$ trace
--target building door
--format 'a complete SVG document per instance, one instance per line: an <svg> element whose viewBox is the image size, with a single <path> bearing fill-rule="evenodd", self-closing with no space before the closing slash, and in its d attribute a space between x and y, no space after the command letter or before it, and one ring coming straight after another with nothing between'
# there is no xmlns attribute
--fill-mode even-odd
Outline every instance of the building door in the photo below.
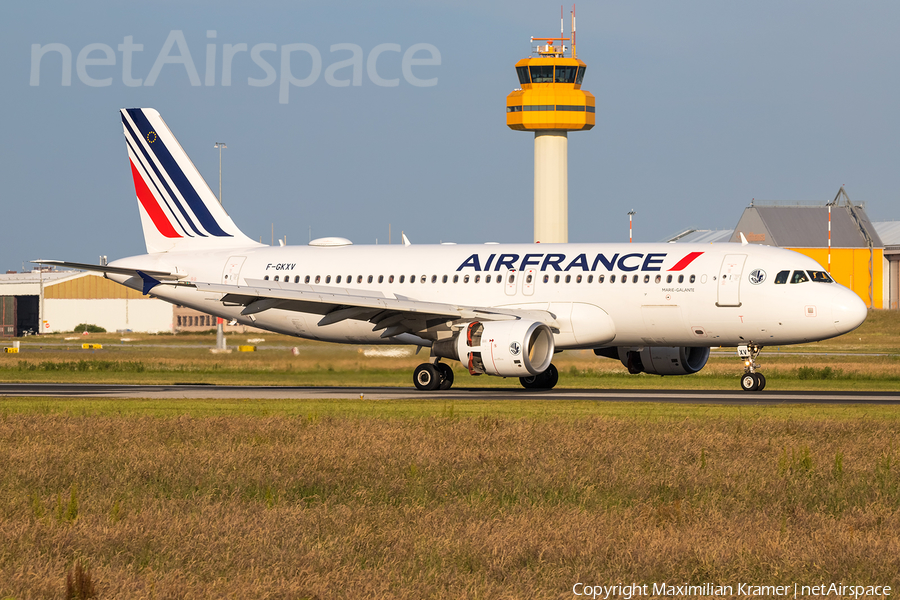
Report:
<svg viewBox="0 0 900 600"><path fill-rule="evenodd" d="M232 285L239 285L239 277L241 269L246 257L240 256L229 257L227 261L223 272L222 283Z"/></svg>
<svg viewBox="0 0 900 600"><path fill-rule="evenodd" d="M746 260L746 254L729 254L724 257L720 270L717 283L718 295L716 305L720 307L738 307L741 305L740 296L740 286L743 267Z"/></svg>

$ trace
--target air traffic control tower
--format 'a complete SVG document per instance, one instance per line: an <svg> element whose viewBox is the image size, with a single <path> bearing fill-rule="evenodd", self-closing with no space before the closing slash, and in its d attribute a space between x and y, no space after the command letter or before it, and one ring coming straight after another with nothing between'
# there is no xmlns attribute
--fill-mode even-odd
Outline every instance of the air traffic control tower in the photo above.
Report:
<svg viewBox="0 0 900 600"><path fill-rule="evenodd" d="M585 63L577 59L575 39L575 15L572 11L571 56L565 56L569 49L564 45L571 40L563 37L563 19L561 14L561 34L559 38L532 38L532 42L544 42L533 49L533 56L516 62L516 70L521 87L508 94L506 108L507 124L512 130L533 131L535 135L534 156L534 241L545 243L568 243L567 135L569 131L589 130L595 125L595 96L581 89L586 67Z"/></svg>

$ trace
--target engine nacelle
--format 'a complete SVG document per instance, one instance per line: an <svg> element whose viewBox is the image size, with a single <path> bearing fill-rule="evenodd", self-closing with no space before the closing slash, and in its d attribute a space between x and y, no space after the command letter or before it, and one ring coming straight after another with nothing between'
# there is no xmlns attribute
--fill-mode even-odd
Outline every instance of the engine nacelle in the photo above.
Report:
<svg viewBox="0 0 900 600"><path fill-rule="evenodd" d="M540 374L548 368L555 350L553 334L549 327L542 323L531 321L505 321L471 322L449 339L436 341L432 347L432 355L458 360L464 364L473 375L484 374L506 377L523 377Z"/></svg>
<svg viewBox="0 0 900 600"><path fill-rule="evenodd" d="M630 373L635 374L643 372L651 374L664 375L683 375L696 373L706 365L711 351L708 347L651 347L637 348L619 347L596 349L594 353L600 356L619 359L628 369Z"/></svg>

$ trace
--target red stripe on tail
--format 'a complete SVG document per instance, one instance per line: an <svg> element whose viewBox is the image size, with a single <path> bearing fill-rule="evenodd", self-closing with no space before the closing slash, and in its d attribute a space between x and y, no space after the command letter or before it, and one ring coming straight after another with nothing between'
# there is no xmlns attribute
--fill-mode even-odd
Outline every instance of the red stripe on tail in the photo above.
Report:
<svg viewBox="0 0 900 600"><path fill-rule="evenodd" d="M130 161L135 186L136 194L141 204L160 233L167 238L181 238L182 236L176 232L155 198L132 161Z"/></svg>
<svg viewBox="0 0 900 600"><path fill-rule="evenodd" d="M691 252L679 261L671 268L667 271L681 271L694 261L694 260L704 253L702 252Z"/></svg>

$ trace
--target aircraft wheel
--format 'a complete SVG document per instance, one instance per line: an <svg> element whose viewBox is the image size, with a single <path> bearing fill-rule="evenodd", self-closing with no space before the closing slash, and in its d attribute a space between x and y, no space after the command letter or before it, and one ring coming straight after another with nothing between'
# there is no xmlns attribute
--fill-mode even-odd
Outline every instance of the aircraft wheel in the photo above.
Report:
<svg viewBox="0 0 900 600"><path fill-rule="evenodd" d="M439 390L446 390L450 389L454 381L454 374L452 369L450 366L443 363L437 363L436 366L441 379L439 386Z"/></svg>
<svg viewBox="0 0 900 600"><path fill-rule="evenodd" d="M441 382L441 378L439 373L435 366L429 363L423 363L416 368L414 372L414 383L417 389L424 391L430 391L438 389Z"/></svg>
<svg viewBox="0 0 900 600"><path fill-rule="evenodd" d="M766 385L766 380L765 376L761 373L755 373L756 376L758 381L758 385L756 391L761 391L765 389Z"/></svg>
<svg viewBox="0 0 900 600"><path fill-rule="evenodd" d="M529 389L533 389L538 387L538 382L541 376L539 375L535 376L531 375L526 377L520 377L519 379L520 383L524 388Z"/></svg>
<svg viewBox="0 0 900 600"><path fill-rule="evenodd" d="M559 373L557 368L551 363L546 371L542 375L544 379L542 387L545 389L550 389L554 388L557 384L559 380Z"/></svg>
<svg viewBox="0 0 900 600"><path fill-rule="evenodd" d="M745 373L741 378L741 386L744 391L756 391L759 387L759 381L757 378L755 373Z"/></svg>

